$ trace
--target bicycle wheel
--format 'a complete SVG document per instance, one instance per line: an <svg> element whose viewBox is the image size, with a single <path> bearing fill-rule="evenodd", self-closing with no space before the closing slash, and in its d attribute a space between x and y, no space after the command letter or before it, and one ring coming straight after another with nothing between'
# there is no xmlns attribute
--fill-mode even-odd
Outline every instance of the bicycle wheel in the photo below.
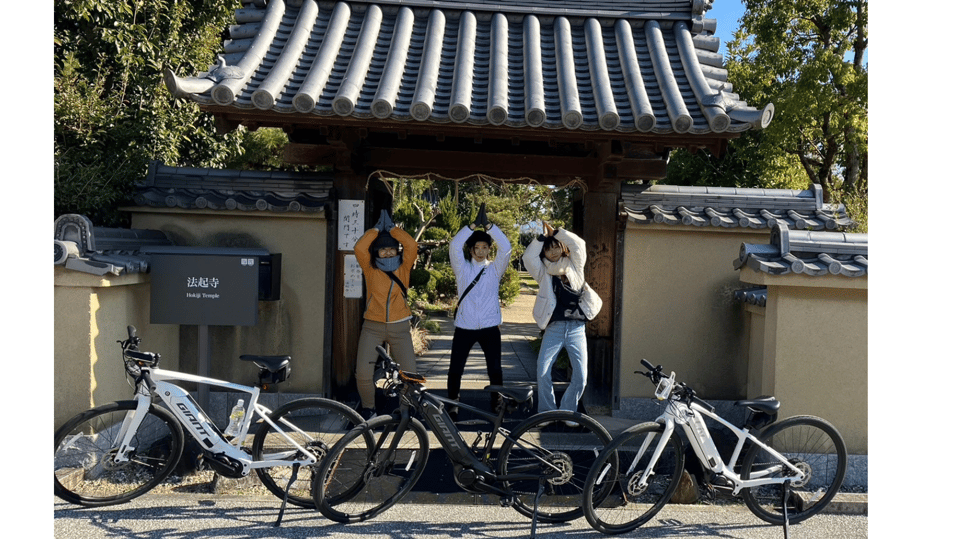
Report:
<svg viewBox="0 0 960 539"><path fill-rule="evenodd" d="M299 469L296 479L289 489L288 502L301 507L315 508L311 490L313 477L323 458L341 437L363 421L358 413L344 404L324 398L304 398L287 403L269 415L269 419L277 425L277 430L264 420L253 439L252 454L255 461L282 459L291 461L303 457L300 451L280 433L285 434L317 458L317 463L311 467ZM292 476L292 465L256 469L257 474L265 487L272 493L282 499Z"/></svg>
<svg viewBox="0 0 960 539"><path fill-rule="evenodd" d="M112 461L117 452L124 420L136 410L136 401L120 401L94 408L75 416L58 429L55 434L55 495L68 502L91 507L124 503L144 494L161 482L172 472L184 448L183 430L175 417L165 409L152 404L132 440L133 449L126 457L130 460L119 464Z"/></svg>
<svg viewBox="0 0 960 539"><path fill-rule="evenodd" d="M660 511L673 495L682 475L684 456L681 442L675 431L667 441L659 457L653 465L651 474L643 482L643 476L650 463L656 449L664 437L664 425L650 422L633 426L622 433L602 451L589 471L586 481L593 489L610 495L589 497L584 493L583 501L585 518L595 530L608 534L619 534L631 531L644 524Z"/></svg>
<svg viewBox="0 0 960 539"><path fill-rule="evenodd" d="M787 510L790 523L800 522L823 510L841 487L846 472L847 454L845 445L838 430L823 419L811 416L797 416L775 423L760 433L759 441L787 458L803 472L803 476L788 484L793 494L788 497ZM760 519L773 524L782 524L784 520L783 509L783 487L779 484L744 489L743 498L748 508ZM744 456L741 478L748 479L753 474L763 473L772 478L785 477L784 470L777 459L758 445L753 444Z"/></svg>
<svg viewBox="0 0 960 539"><path fill-rule="evenodd" d="M314 489L314 502L324 516L332 520L343 523L364 521L376 516L396 503L411 490L425 469L429 453L429 439L425 427L412 417L404 432L397 433L400 419L392 416L381 416L373 419L349 432L334 446L321 465L315 478ZM375 441L371 443L364 439L369 435Z"/></svg>
<svg viewBox="0 0 960 539"><path fill-rule="evenodd" d="M523 422L509 434L502 444L498 459L499 474L505 478L504 482L515 495L513 507L527 517L533 517L535 504L538 520L549 522L565 522L579 517L583 514L581 503L587 473L603 447L612 440L604 427L590 417L569 411L555 410L534 415ZM537 494L542 485L543 491L537 501ZM576 423L572 427L567 422Z"/></svg>

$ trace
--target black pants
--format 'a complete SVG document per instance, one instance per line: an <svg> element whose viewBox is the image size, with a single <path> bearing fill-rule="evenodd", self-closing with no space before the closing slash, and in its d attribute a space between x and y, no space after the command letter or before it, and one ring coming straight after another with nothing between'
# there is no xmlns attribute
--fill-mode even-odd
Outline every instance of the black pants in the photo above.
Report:
<svg viewBox="0 0 960 539"><path fill-rule="evenodd" d="M492 385L503 385L503 374L501 362L501 334L499 326L495 326L472 331L456 327L452 343L451 360L447 381L448 398L459 399L462 378L469 352L475 343L479 343L485 357L488 376Z"/></svg>

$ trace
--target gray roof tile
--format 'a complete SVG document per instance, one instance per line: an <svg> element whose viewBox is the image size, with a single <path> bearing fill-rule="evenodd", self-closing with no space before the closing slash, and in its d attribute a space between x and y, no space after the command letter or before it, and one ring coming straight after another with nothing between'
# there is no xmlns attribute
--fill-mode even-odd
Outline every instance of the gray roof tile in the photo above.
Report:
<svg viewBox="0 0 960 539"><path fill-rule="evenodd" d="M333 117L571 130L697 134L736 133L768 125L774 112L772 103L759 110L740 100L727 82L718 40L705 35L714 32L717 21L703 17L713 0L558 1L530 0L507 3L481 0L466 2L418 0L252 2L236 12L237 25L231 26L217 64L204 74L182 77L166 71L165 81L172 94L204 104Z"/></svg>
<svg viewBox="0 0 960 539"><path fill-rule="evenodd" d="M767 287L763 286L764 287L755 287L747 288L735 291L734 295L736 299L752 305L756 305L761 307L765 307L767 298Z"/></svg>
<svg viewBox="0 0 960 539"><path fill-rule="evenodd" d="M771 230L770 244L742 244L739 257L733 263L736 270L746 266L755 270L773 275L796 274L804 274L813 276L830 275L842 275L850 277L866 276L868 271L868 241L867 234L789 230L780 223Z"/></svg>
<svg viewBox="0 0 960 539"><path fill-rule="evenodd" d="M138 189L134 196L134 203L141 206L193 209L287 212L322 212L330 200L332 185L332 174L307 172L219 170L184 167L173 167L153 162L146 178L138 183Z"/></svg>
<svg viewBox="0 0 960 539"><path fill-rule="evenodd" d="M848 216L843 205L823 204L821 186L813 184L808 190L796 190L662 185L656 184L630 184L622 186L621 195L625 214L631 221L642 224L660 223L674 225L755 228L772 228L778 223L784 223L791 229L835 230L856 224Z"/></svg>
<svg viewBox="0 0 960 539"><path fill-rule="evenodd" d="M130 229L95 227L87 217L75 214L67 214L56 218L54 226L54 264L64 266L69 269L102 276L107 274L120 275L127 273L144 273L149 271L149 257L140 253L144 247L173 245L163 231L142 229Z"/></svg>

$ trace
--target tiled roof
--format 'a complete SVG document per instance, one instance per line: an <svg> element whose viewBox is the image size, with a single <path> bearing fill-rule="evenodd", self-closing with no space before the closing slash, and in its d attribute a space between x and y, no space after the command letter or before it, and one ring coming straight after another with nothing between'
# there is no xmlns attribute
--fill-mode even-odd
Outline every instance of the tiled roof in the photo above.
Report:
<svg viewBox="0 0 960 539"><path fill-rule="evenodd" d="M641 184L622 186L621 197L627 218L639 224L656 223L674 225L752 228L756 229L771 228L782 222L792 229L833 230L856 224L847 215L844 205L823 204L822 188L814 183L806 190L738 188Z"/></svg>
<svg viewBox="0 0 960 539"><path fill-rule="evenodd" d="M773 275L794 274L804 274L813 276L830 275L842 275L850 277L866 276L868 268L868 241L867 234L828 232L816 232L789 230L778 224L771 232L770 244L742 244L739 257L734 263L735 270L746 266L755 270Z"/></svg>
<svg viewBox="0 0 960 539"><path fill-rule="evenodd" d="M288 212L321 212L330 200L332 185L332 175L325 173L307 172L257 171L225 170L167 166L153 161L145 179L138 183L138 189L134 197L134 203L141 206L193 209Z"/></svg>
<svg viewBox="0 0 960 539"><path fill-rule="evenodd" d="M152 246L167 246L173 244L162 231L155 230L94 227L91 221L83 215L69 214L58 217L55 222L54 243L54 265L62 265L69 269L102 276L107 274L120 275L127 273L146 273L149 269L149 257L140 253L141 248Z"/></svg>
<svg viewBox="0 0 960 539"><path fill-rule="evenodd" d="M764 285L763 287L757 287L747 288L735 291L734 295L737 300L753 305L764 307L766 306L767 293L767 289Z"/></svg>
<svg viewBox="0 0 960 539"><path fill-rule="evenodd" d="M172 93L205 105L378 121L456 123L538 129L708 135L767 127L773 115L772 103L757 109L740 100L728 80L717 38L711 37L717 21L703 17L714 0L602 0L576 1L522 0L508 3L490 0L451 1L445 0L247 1L244 8L236 11L237 25L231 26L217 65L198 75L181 77L167 70L164 80Z"/></svg>

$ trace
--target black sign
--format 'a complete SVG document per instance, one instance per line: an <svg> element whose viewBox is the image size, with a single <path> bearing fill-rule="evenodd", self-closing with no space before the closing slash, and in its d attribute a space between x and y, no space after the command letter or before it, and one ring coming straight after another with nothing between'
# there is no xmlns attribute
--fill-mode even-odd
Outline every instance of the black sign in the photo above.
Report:
<svg viewBox="0 0 960 539"><path fill-rule="evenodd" d="M162 324L244 326L256 325L258 318L258 297L260 269L259 253L229 251L213 254L208 252L195 254L171 253L151 253L151 323Z"/></svg>

